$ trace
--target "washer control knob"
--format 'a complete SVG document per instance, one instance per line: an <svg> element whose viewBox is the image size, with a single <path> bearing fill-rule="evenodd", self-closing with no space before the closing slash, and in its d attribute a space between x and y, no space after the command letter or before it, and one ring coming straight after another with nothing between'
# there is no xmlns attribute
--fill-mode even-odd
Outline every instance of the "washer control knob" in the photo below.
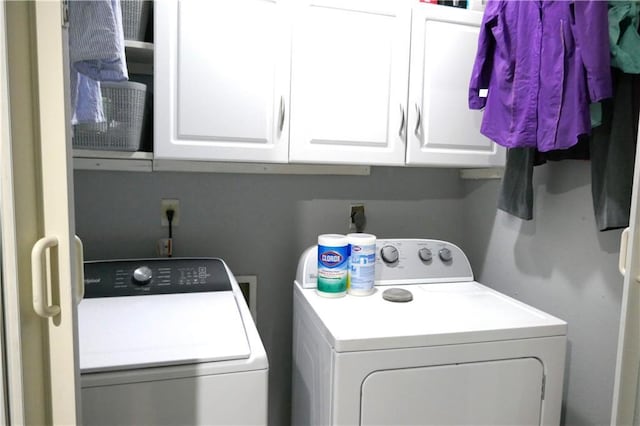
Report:
<svg viewBox="0 0 640 426"><path fill-rule="evenodd" d="M387 245L383 247L382 247L380 252L383 262L388 264L392 264L397 262L399 258L399 253L396 247L395 247L391 245Z"/></svg>
<svg viewBox="0 0 640 426"><path fill-rule="evenodd" d="M450 262L452 259L452 255L451 250L445 247L439 250L439 255L440 259L444 262Z"/></svg>
<svg viewBox="0 0 640 426"><path fill-rule="evenodd" d="M423 261L428 262L432 260L432 253L430 249L428 248L423 248L425 247L421 248L420 248L418 252L419 258Z"/></svg>
<svg viewBox="0 0 640 426"><path fill-rule="evenodd" d="M146 266L142 266L135 269L132 275L132 281L134 284L142 286L150 283L152 278L152 270Z"/></svg>

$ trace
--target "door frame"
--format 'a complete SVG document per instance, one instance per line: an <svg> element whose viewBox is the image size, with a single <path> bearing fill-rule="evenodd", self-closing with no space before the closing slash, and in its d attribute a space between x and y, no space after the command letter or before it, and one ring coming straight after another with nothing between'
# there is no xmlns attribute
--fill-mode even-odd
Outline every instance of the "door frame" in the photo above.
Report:
<svg viewBox="0 0 640 426"><path fill-rule="evenodd" d="M619 334L611 419L611 425L634 424L634 417L638 407L638 384L640 369L640 226L640 130L637 140L629 227L622 232L619 265L620 271L624 277Z"/></svg>
<svg viewBox="0 0 640 426"><path fill-rule="evenodd" d="M2 96L2 117L9 125L2 127L2 215L4 308L7 334L7 366L10 424L80 424L80 394L77 346L76 306L80 272L78 260L80 254L74 243L73 179L68 98L69 70L66 59L66 33L63 9L66 5L57 1L3 1L2 5L6 20L6 75L2 82L7 86ZM59 306L61 312L43 319L36 312L34 290L42 287L33 284L42 284L47 304ZM36 264L32 264L32 250L45 237L57 244L41 252ZM43 275L42 283L34 281L39 272Z"/></svg>

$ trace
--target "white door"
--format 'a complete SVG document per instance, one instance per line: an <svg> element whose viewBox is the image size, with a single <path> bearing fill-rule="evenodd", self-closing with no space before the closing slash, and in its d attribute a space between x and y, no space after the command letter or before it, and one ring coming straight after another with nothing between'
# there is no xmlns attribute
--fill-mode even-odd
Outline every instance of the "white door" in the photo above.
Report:
<svg viewBox="0 0 640 426"><path fill-rule="evenodd" d="M290 59L290 28L285 0L158 0L154 4L156 28L163 30L155 32L154 155L159 159L216 160L258 162L287 162L288 152L289 81Z"/></svg>
<svg viewBox="0 0 640 426"><path fill-rule="evenodd" d="M505 162L505 150L479 133L483 112L468 109L468 86L476 52L482 13L468 10L427 4L416 4L413 9L411 47L411 62L408 110L407 151L406 163L410 165L427 165L473 167L502 166Z"/></svg>
<svg viewBox="0 0 640 426"><path fill-rule="evenodd" d="M620 269L624 277L624 283L615 378L611 424L615 426L620 425L640 425L640 393L638 387L640 376L640 208L640 133L636 153L631 210L629 222L630 226L623 231L620 252Z"/></svg>
<svg viewBox="0 0 640 426"><path fill-rule="evenodd" d="M403 0L307 0L296 2L292 52L290 161L307 163L404 165L410 25L410 5Z"/></svg>
<svg viewBox="0 0 640 426"><path fill-rule="evenodd" d="M65 81L68 74L64 59L66 33L63 29L62 6L59 1L28 2L12 1L2 3L0 59L0 94L1 110L0 143L2 254L2 305L5 321L8 424L48 424L65 425L80 424L78 400L79 394L79 376L77 351L76 308L82 264L74 261L77 252L74 243L73 189L68 115L65 100Z"/></svg>

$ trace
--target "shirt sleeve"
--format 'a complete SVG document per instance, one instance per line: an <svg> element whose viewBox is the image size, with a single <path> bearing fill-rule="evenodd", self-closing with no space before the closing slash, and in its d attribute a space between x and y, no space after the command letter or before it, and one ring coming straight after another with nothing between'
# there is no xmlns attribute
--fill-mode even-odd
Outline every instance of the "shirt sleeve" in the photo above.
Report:
<svg viewBox="0 0 640 426"><path fill-rule="evenodd" d="M486 103L486 96L480 97L480 90L489 88L491 69L493 65L493 55L495 44L495 40L491 28L495 23L500 5L498 0L489 0L486 6L481 25L478 41L478 45L475 60L470 79L468 102L470 109L483 109Z"/></svg>
<svg viewBox="0 0 640 426"><path fill-rule="evenodd" d="M595 102L612 97L612 79L610 65L610 52L608 26L608 1L594 0L578 0L573 2L574 20L573 31L576 44L587 74L587 83L591 102Z"/></svg>

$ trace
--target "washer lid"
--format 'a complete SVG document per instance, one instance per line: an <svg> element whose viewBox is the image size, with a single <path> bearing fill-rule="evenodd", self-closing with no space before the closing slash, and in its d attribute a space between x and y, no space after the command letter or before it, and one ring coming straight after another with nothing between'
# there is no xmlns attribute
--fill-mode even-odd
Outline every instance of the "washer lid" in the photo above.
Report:
<svg viewBox="0 0 640 426"><path fill-rule="evenodd" d="M566 335L567 324L561 320L475 282L394 286L410 291L414 300L404 303L395 303L384 300L380 287L372 296L360 297L347 296L339 299L328 299L317 295L315 289L302 289L297 283L295 287L297 302L303 304L302 309L313 309L319 326L331 346L338 352L432 346Z"/></svg>
<svg viewBox="0 0 640 426"><path fill-rule="evenodd" d="M108 371L200 362L247 359L251 353L242 318L232 291L213 292L85 299L78 305L78 318L80 357L80 367L82 372Z"/></svg>

